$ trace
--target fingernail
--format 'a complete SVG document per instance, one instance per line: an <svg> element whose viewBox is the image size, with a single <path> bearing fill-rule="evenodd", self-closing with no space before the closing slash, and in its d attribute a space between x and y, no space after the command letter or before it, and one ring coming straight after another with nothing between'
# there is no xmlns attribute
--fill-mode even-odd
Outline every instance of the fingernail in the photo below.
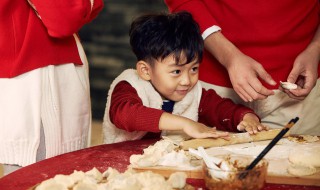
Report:
<svg viewBox="0 0 320 190"><path fill-rule="evenodd" d="M273 80L271 80L270 83L272 85L276 85L276 82Z"/></svg>

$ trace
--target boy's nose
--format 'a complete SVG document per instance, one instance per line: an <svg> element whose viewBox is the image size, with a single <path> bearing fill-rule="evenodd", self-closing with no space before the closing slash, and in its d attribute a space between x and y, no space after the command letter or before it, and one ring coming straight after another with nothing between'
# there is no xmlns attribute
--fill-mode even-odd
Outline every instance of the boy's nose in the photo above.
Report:
<svg viewBox="0 0 320 190"><path fill-rule="evenodd" d="M186 74L182 76L180 83L182 85L189 85L190 83L190 76Z"/></svg>

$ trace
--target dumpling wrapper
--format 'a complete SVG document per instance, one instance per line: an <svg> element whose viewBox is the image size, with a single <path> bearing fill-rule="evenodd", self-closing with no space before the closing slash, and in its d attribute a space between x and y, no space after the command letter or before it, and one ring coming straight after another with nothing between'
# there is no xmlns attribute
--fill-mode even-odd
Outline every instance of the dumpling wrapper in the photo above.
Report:
<svg viewBox="0 0 320 190"><path fill-rule="evenodd" d="M296 84L288 82L284 82L280 81L280 84L282 88L290 90L297 89L298 87Z"/></svg>

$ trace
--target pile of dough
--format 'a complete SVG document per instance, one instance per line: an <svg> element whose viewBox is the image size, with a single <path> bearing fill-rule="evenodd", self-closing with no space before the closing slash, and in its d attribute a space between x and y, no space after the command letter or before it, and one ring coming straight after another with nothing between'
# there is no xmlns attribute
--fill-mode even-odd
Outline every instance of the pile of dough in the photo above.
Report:
<svg viewBox="0 0 320 190"><path fill-rule="evenodd" d="M130 160L131 166L134 167L146 167L161 166L178 167L187 169L195 167L191 165L191 159L192 157L187 153L188 152L183 150L179 150L179 146L169 139L162 139L164 140L157 141L154 145L150 145L150 146L143 150L143 154L141 154L131 155Z"/></svg>
<svg viewBox="0 0 320 190"><path fill-rule="evenodd" d="M141 190L148 189L161 190L184 189L185 187L190 188L186 183L186 174L182 172L177 172L172 174L167 181L163 176L157 174L150 171L142 172L138 173L133 170L129 169L123 173L119 173L118 171L110 167L102 174L95 168L87 172L77 171L69 175L57 175L53 178L44 181L35 188L35 190L99 190Z"/></svg>
<svg viewBox="0 0 320 190"><path fill-rule="evenodd" d="M289 162L288 172L293 175L298 176L312 175L316 173L318 168L320 167L320 147L318 146L306 146L308 145L301 147L293 149L289 154L288 158L290 163Z"/></svg>

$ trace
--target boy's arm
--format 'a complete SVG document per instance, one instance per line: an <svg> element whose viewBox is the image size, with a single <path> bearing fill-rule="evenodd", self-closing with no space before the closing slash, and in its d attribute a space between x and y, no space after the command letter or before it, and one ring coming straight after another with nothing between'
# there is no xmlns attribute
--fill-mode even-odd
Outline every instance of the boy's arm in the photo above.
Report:
<svg viewBox="0 0 320 190"><path fill-rule="evenodd" d="M229 134L226 132L217 132L215 128L207 127L207 126L203 124L184 117L164 112L160 118L159 127L162 130L180 130L184 132L191 137L196 138L223 138L227 140L229 139Z"/></svg>
<svg viewBox="0 0 320 190"><path fill-rule="evenodd" d="M125 82L119 82L116 86L112 94L111 103L109 112L111 121L115 126L121 129L128 131L138 131L159 132L162 130L182 130L188 135L194 138L206 138L210 137L215 138L221 137L227 139L228 139L228 133L218 132L213 128L208 127L203 124L194 121L184 117L164 112L163 110L160 110L143 106L141 99L138 96L136 91L129 83Z"/></svg>
<svg viewBox="0 0 320 190"><path fill-rule="evenodd" d="M230 99L225 98L221 98L215 91L211 89L207 91L203 88L202 96L199 107L199 121L207 125L211 126L215 126L219 130L229 131L234 132L238 132L237 125L242 121L245 114L250 113L255 114L253 110L244 106L236 104Z"/></svg>
<svg viewBox="0 0 320 190"><path fill-rule="evenodd" d="M136 91L128 82L122 81L116 85L112 94L111 103L109 113L110 119L113 124L118 128L128 131L141 131L156 132L160 132L159 127L159 121L161 116L164 111L147 107L142 104L142 100L139 97Z"/></svg>

